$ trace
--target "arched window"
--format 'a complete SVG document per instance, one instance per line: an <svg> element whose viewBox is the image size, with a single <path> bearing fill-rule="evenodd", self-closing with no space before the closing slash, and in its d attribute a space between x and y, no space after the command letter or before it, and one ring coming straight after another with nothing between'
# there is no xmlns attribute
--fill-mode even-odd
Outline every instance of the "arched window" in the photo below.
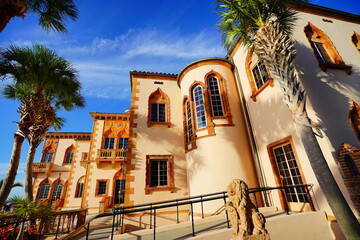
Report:
<svg viewBox="0 0 360 240"><path fill-rule="evenodd" d="M224 116L224 111L222 98L218 80L215 76L210 76L208 79L208 85L210 98L211 102L212 110L212 116L215 117L220 117Z"/></svg>
<svg viewBox="0 0 360 240"><path fill-rule="evenodd" d="M193 123L191 108L191 104L189 100L190 99L186 99L185 104L185 113L186 129L186 133L187 141L189 142L193 140L194 140Z"/></svg>
<svg viewBox="0 0 360 240"><path fill-rule="evenodd" d="M203 88L200 86L196 86L193 91L194 107L195 107L196 125L197 129L199 129L203 128L207 126L206 119L206 113L204 95Z"/></svg>
<svg viewBox="0 0 360 240"><path fill-rule="evenodd" d="M262 60L260 60L256 54L254 54L252 50L249 50L246 57L245 66L246 71L249 83L252 93L251 98L255 101L258 94L260 94L266 87L270 85L272 88L274 85L274 83L267 68L265 64Z"/></svg>
<svg viewBox="0 0 360 240"><path fill-rule="evenodd" d="M353 104L349 114L350 122L353 129L355 133L359 140L360 140L360 107L357 103L353 101Z"/></svg>
<svg viewBox="0 0 360 240"><path fill-rule="evenodd" d="M148 105L149 103L148 122L148 126L155 125L155 124L164 125L168 125L169 128L170 126L170 104L168 96L159 88L149 96Z"/></svg>
<svg viewBox="0 0 360 240"><path fill-rule="evenodd" d="M360 52L360 35L358 33L354 32L351 38L352 42L357 50L359 54Z"/></svg>
<svg viewBox="0 0 360 240"><path fill-rule="evenodd" d="M84 176L82 177L78 180L76 187L75 196L77 198L79 198L83 196L84 185L85 181L85 176Z"/></svg>
<svg viewBox="0 0 360 240"><path fill-rule="evenodd" d="M67 164L73 163L72 162L75 150L74 146L72 145L66 149L65 153L64 162L62 163Z"/></svg>
<svg viewBox="0 0 360 240"><path fill-rule="evenodd" d="M50 184L48 180L46 180L46 181L41 184L40 184L38 192L37 199L47 199L49 194L50 186Z"/></svg>
<svg viewBox="0 0 360 240"><path fill-rule="evenodd" d="M326 34L322 31L309 22L307 26L304 29L304 31L316 58L317 58L320 68L325 72L328 68L345 70L346 73L349 74L351 73L351 66L347 66L342 59L332 42Z"/></svg>
<svg viewBox="0 0 360 240"><path fill-rule="evenodd" d="M63 187L63 185L61 181L62 180L57 180L53 186L52 195L51 200L56 200L61 198L62 191Z"/></svg>

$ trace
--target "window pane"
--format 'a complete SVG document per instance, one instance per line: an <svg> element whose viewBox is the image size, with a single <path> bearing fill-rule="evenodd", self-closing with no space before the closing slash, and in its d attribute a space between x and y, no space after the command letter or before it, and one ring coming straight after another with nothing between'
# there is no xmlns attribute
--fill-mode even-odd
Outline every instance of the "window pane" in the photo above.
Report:
<svg viewBox="0 0 360 240"><path fill-rule="evenodd" d="M98 184L98 190L97 194L100 195L106 194L106 188L107 182L105 181L99 181Z"/></svg>
<svg viewBox="0 0 360 240"><path fill-rule="evenodd" d="M50 188L50 185L48 181L45 182L45 183L41 185L39 190L38 199L47 199L48 197L49 192Z"/></svg>
<svg viewBox="0 0 360 240"><path fill-rule="evenodd" d="M72 163L72 161L74 153L73 152L70 152L66 153L66 156L65 163Z"/></svg>
<svg viewBox="0 0 360 240"><path fill-rule="evenodd" d="M154 187L157 186L167 186L168 184L168 179L167 181L168 176L167 161L162 161L154 160L150 162L150 171L151 169L150 176L151 176L150 181L150 186Z"/></svg>
<svg viewBox="0 0 360 240"><path fill-rule="evenodd" d="M210 96L212 108L212 112L214 117L224 116L223 110L223 106L217 78L213 77L210 77L208 81L210 92Z"/></svg>
<svg viewBox="0 0 360 240"><path fill-rule="evenodd" d="M50 199L55 200L56 200L60 198L61 196L63 186L61 182L62 181L58 181L54 186L52 194L52 198Z"/></svg>
<svg viewBox="0 0 360 240"><path fill-rule="evenodd" d="M119 144L118 149L128 149L128 138L119 138Z"/></svg>
<svg viewBox="0 0 360 240"><path fill-rule="evenodd" d="M54 152L45 152L43 157L43 161L41 162L51 162L52 160L52 159Z"/></svg>
<svg viewBox="0 0 360 240"><path fill-rule="evenodd" d="M186 116L187 120L186 118L187 126L187 141L192 141L193 139L193 135L192 118L190 102L188 100L186 103Z"/></svg>
<svg viewBox="0 0 360 240"><path fill-rule="evenodd" d="M259 61L256 66L252 69L253 74L257 89L261 88L269 79L269 78L266 67L263 61Z"/></svg>
<svg viewBox="0 0 360 240"><path fill-rule="evenodd" d="M205 109L202 91L202 87L199 86L194 89L195 108L196 116L197 128L201 128L206 127L206 118Z"/></svg>
<svg viewBox="0 0 360 240"><path fill-rule="evenodd" d="M104 149L114 149L114 146L115 138L105 138L104 147Z"/></svg>
<svg viewBox="0 0 360 240"><path fill-rule="evenodd" d="M327 63L332 63L332 61L327 52L322 42L316 42L310 41L312 47L317 58L319 62L325 62L323 63L329 62Z"/></svg>

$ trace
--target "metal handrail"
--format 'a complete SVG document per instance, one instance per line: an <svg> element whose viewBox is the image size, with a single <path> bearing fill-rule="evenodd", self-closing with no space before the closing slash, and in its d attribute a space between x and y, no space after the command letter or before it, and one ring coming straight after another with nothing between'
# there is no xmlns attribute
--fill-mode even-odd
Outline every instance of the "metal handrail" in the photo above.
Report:
<svg viewBox="0 0 360 240"><path fill-rule="evenodd" d="M140 212L150 211L150 221L152 216L154 217L154 223L150 225L150 229L153 225L154 239L156 239L156 211L160 209L172 207L177 207L177 214L178 216L178 206L186 205L190 205L191 211L192 233L195 237L194 219L193 214L193 204L200 203L222 199L224 200L224 205L226 202L226 198L228 197L227 192L223 191L224 192L220 192L196 196L171 200L154 202L152 203L142 204L130 206L122 206L113 208L112 213L105 213L97 215L87 221L79 228L73 232L66 236L62 238L63 240L68 239L76 234L80 229L85 228L87 232L87 236L86 238L87 240L90 228L90 224L94 219L109 216L113 216L113 219L111 235L111 239L113 239L114 232L116 225L121 227L124 221L123 218L125 214ZM259 192L274 190L282 190L299 187L306 188L308 192L313 186L313 184L298 184L296 185L289 185L273 187L253 188L248 189L249 194L253 194ZM227 211L225 211L227 219L227 225L230 229L230 225L227 213ZM285 210L289 215L289 210L287 205ZM202 218L204 218L203 210L202 208ZM179 222L177 217L177 224Z"/></svg>

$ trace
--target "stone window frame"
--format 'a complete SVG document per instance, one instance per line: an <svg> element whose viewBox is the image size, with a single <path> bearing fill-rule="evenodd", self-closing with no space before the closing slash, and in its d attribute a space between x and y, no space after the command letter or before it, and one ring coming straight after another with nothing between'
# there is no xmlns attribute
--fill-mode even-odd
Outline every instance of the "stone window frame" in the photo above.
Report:
<svg viewBox="0 0 360 240"><path fill-rule="evenodd" d="M75 148L73 144L67 148L64 155L63 165L68 165L72 164L73 158L74 160L75 152ZM70 162L68 162L68 159L70 155Z"/></svg>
<svg viewBox="0 0 360 240"><path fill-rule="evenodd" d="M168 96L159 88L156 88L158 89L151 93L148 99L148 113L147 126L150 127L156 125L164 125L168 127L172 126L171 125L170 116L170 100ZM165 104L165 122L151 121L151 105L152 103L163 104Z"/></svg>
<svg viewBox="0 0 360 240"><path fill-rule="evenodd" d="M333 43L330 39L325 33L310 22L309 22L304 28L304 33L309 43L310 47L314 54L318 62L321 69L326 72L328 68L329 69L333 69L344 70L349 76L351 73L351 69L352 67L345 64L339 53L336 49ZM319 59L319 54L317 54L317 49L314 49L314 43L321 43L324 49L331 60L332 61L322 61L322 59Z"/></svg>
<svg viewBox="0 0 360 240"><path fill-rule="evenodd" d="M160 155L146 155L146 159L145 188L145 194L149 194L153 192L154 191L170 191L172 194L175 190L174 173L174 162L173 155L164 155L158 154ZM154 161L167 161L167 183L169 183L165 186L151 186L151 162Z"/></svg>

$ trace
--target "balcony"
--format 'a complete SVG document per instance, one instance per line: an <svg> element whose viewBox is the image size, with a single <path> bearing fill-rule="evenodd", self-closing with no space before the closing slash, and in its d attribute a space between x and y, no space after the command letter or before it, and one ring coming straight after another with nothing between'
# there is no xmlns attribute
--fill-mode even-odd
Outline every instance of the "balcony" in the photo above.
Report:
<svg viewBox="0 0 360 240"><path fill-rule="evenodd" d="M32 169L33 173L48 173L50 170L52 166L52 163L50 162L41 162L39 163L33 163Z"/></svg>
<svg viewBox="0 0 360 240"><path fill-rule="evenodd" d="M126 162L128 150L126 149L98 149L97 154L96 160L98 168L101 164L110 163L114 166L118 163L122 163Z"/></svg>

